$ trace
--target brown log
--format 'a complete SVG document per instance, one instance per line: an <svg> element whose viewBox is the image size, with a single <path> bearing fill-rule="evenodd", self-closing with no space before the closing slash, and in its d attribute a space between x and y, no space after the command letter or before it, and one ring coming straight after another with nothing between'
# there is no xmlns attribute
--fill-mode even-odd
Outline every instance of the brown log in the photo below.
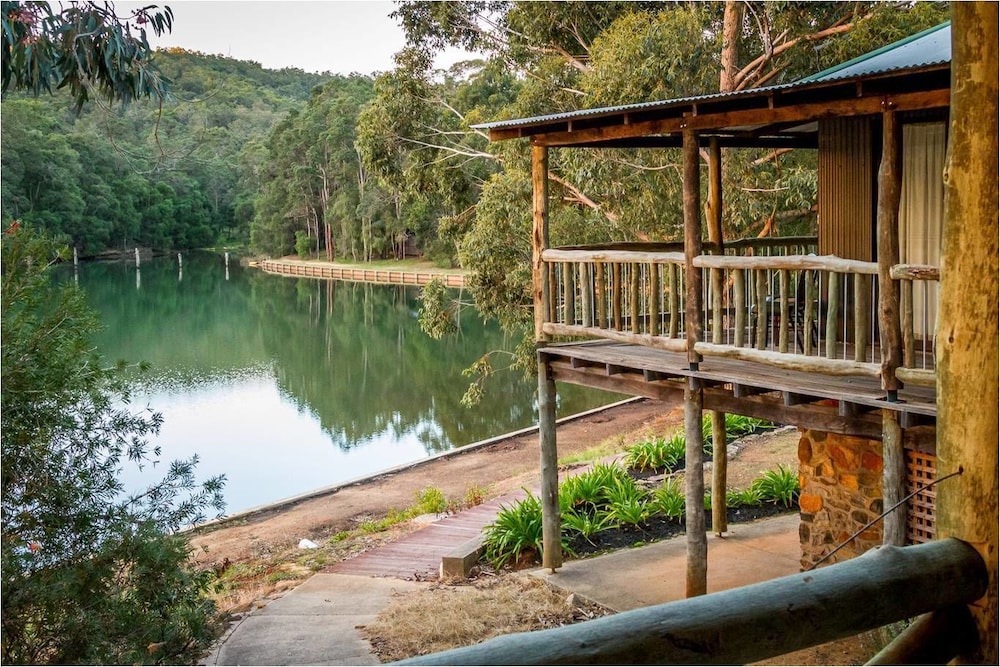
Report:
<svg viewBox="0 0 1000 667"><path fill-rule="evenodd" d="M899 419L899 413L889 409L882 409L883 424L882 433L883 461L883 506L887 510L901 501L906 496L906 461L903 445L903 435ZM883 545L902 546L906 543L907 510L906 505L902 504L887 515L883 521Z"/></svg>
<svg viewBox="0 0 1000 667"><path fill-rule="evenodd" d="M745 291L746 287L744 278L745 274L743 270L735 270L733 277L734 304L735 312L735 329L734 344L737 348L745 346L746 314Z"/></svg>
<svg viewBox="0 0 1000 667"><path fill-rule="evenodd" d="M940 271L939 267L931 265L897 264L890 268L890 277L894 280L923 280L936 281L940 280Z"/></svg>
<svg viewBox="0 0 1000 667"><path fill-rule="evenodd" d="M574 273L572 264L567 263L562 265L563 285L563 322L566 324L574 324L576 321L575 308L575 286Z"/></svg>
<svg viewBox="0 0 1000 667"><path fill-rule="evenodd" d="M700 209L700 159L697 134L693 131L685 129L683 133L683 210L685 241L685 274L686 292L685 315L685 333L688 344L688 363L698 363L701 359L694 349L694 344L702 339L702 273L693 263L694 259L702 253Z"/></svg>
<svg viewBox="0 0 1000 667"><path fill-rule="evenodd" d="M914 314L913 305L913 281L905 279L901 279L899 287L900 291L900 312L902 332L903 356L903 368L914 368L916 363L915 354ZM906 383L904 379L899 377L897 368L897 378Z"/></svg>
<svg viewBox="0 0 1000 667"><path fill-rule="evenodd" d="M754 343L758 349L763 350L767 345L768 322L767 285L767 270L757 269L754 273L756 279L755 283L756 287L755 297L756 311L756 339Z"/></svg>
<svg viewBox="0 0 1000 667"><path fill-rule="evenodd" d="M621 275L622 265L616 262L612 264L612 281L611 292L613 329L620 331L622 328L622 300L623 296Z"/></svg>
<svg viewBox="0 0 1000 667"><path fill-rule="evenodd" d="M680 293L681 289L680 278L680 267L675 264L668 265L669 287L669 298L668 302L670 311L669 330L668 334L670 338L678 338L680 327L681 314L680 311Z"/></svg>
<svg viewBox="0 0 1000 667"><path fill-rule="evenodd" d="M400 664L462 665L705 664L747 664L850 636L937 609L972 601L987 589L986 566L975 550L959 540L939 540L909 547L885 547L824 568L689 599L626 611L599 619L553 629L502 636L468 647L408 659Z"/></svg>
<svg viewBox="0 0 1000 667"><path fill-rule="evenodd" d="M959 654L975 650L978 640L975 624L966 606L956 605L928 613L917 618L887 646L878 652L866 665L947 665Z"/></svg>
<svg viewBox="0 0 1000 667"><path fill-rule="evenodd" d="M581 250L549 249L544 252L543 259L553 262L628 262L670 264L685 264L685 254L678 252L634 251L630 250Z"/></svg>
<svg viewBox="0 0 1000 667"><path fill-rule="evenodd" d="M836 356L836 348L838 340L838 331L840 303L840 275L831 272L827 276L828 287L827 294L827 308L826 331L825 351L827 359L834 359Z"/></svg>
<svg viewBox="0 0 1000 667"><path fill-rule="evenodd" d="M548 304L549 295L548 282L548 272L542 258L543 251L548 247L549 239L548 195L548 148L535 145L532 149L532 181L533 195L532 238L532 283L533 287L535 340L541 342L545 340L542 327L549 309Z"/></svg>
<svg viewBox="0 0 1000 667"><path fill-rule="evenodd" d="M553 336L592 337L632 344L637 344L673 352L687 352L687 344L684 339L670 338L639 333L622 332L575 325L569 325L554 323L545 323L544 330L547 334Z"/></svg>
<svg viewBox="0 0 1000 667"><path fill-rule="evenodd" d="M696 344L696 350L703 355L733 358L766 364L784 369L839 376L861 376L878 377L880 368L878 364L856 362L851 360L835 359L828 359L820 357L806 357L802 355L790 354L726 345L718 345L704 342Z"/></svg>
<svg viewBox="0 0 1000 667"><path fill-rule="evenodd" d="M945 170L945 217L936 348L938 429L938 474L964 469L962 475L938 486L936 528L940 537L957 537L973 545L986 560L991 584L985 596L970 607L979 632L980 646L959 656L959 663L998 664L998 559L998 489L998 360L998 254L997 214L998 208L998 100L998 5L994 3L952 3L952 103L948 139L948 158Z"/></svg>
<svg viewBox="0 0 1000 667"><path fill-rule="evenodd" d="M684 395L686 448L685 453L685 527L687 554L686 579L686 597L690 598L707 593L707 546L706 523L704 509L704 498L703 437L702 432L703 392L700 380L688 377L688 382Z"/></svg>
<svg viewBox="0 0 1000 667"><path fill-rule="evenodd" d="M869 329L869 296L870 292L867 275L858 274L853 276L854 280L854 331L855 361L864 362L867 357L867 352Z"/></svg>
<svg viewBox="0 0 1000 667"><path fill-rule="evenodd" d="M711 416L713 444L712 517L712 526L713 532L720 536L728 530L727 519L727 507L726 500L728 457L727 446L727 432L724 412L713 410Z"/></svg>
<svg viewBox="0 0 1000 667"><path fill-rule="evenodd" d="M547 358L540 354L538 361L538 400L541 486L540 495L543 517L543 567L548 568L553 572L562 565L561 520L558 493L558 463L556 425L556 389Z"/></svg>
<svg viewBox="0 0 1000 667"><path fill-rule="evenodd" d="M767 256L759 255L741 256L703 255L694 260L694 265L701 268L737 269L808 270L835 271L841 273L877 274L879 266L875 263L841 258L834 255L819 256L803 255ZM731 243L726 247L732 247Z"/></svg>
<svg viewBox="0 0 1000 667"><path fill-rule="evenodd" d="M937 380L937 374L935 370L900 367L895 370L896 377L905 384L913 384L919 386L935 387Z"/></svg>
<svg viewBox="0 0 1000 667"><path fill-rule="evenodd" d="M630 292L630 329L633 334L640 334L640 265L633 262L630 266L630 282L629 286Z"/></svg>
<svg viewBox="0 0 1000 667"><path fill-rule="evenodd" d="M891 278L891 268L899 263L899 208L902 185L901 128L896 111L889 109L882 113L883 126L882 157L878 173L878 198L876 214L878 262L878 284L879 288L878 317L883 389L887 391L896 391L902 386L895 375L895 369L902 365L902 338L900 324L898 285Z"/></svg>
<svg viewBox="0 0 1000 667"><path fill-rule="evenodd" d="M578 280L581 296L581 317L584 328L593 326L593 291L594 287L589 270L591 265L586 263L577 264Z"/></svg>
<svg viewBox="0 0 1000 667"><path fill-rule="evenodd" d="M650 264L647 268L649 275L648 320L648 333L652 336L659 336L661 331L660 324L661 320L660 301L661 290L659 276L659 266L655 264Z"/></svg>
<svg viewBox="0 0 1000 667"><path fill-rule="evenodd" d="M596 309L594 325L598 328L605 328L607 320L606 300L607 292L605 285L605 271L603 262L597 262L594 266L594 275L596 298Z"/></svg>

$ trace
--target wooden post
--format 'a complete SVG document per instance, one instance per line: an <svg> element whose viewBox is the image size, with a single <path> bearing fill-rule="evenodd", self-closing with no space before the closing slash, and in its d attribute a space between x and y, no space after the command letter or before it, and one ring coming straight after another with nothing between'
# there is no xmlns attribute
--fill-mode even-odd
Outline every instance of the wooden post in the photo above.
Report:
<svg viewBox="0 0 1000 667"><path fill-rule="evenodd" d="M583 262L577 264L578 281L580 286L581 298L581 306L582 326L590 328L593 324L593 283L590 276L589 265Z"/></svg>
<svg viewBox="0 0 1000 667"><path fill-rule="evenodd" d="M640 333L640 265L633 262L630 266L630 281L629 285L630 293L630 331L633 333Z"/></svg>
<svg viewBox="0 0 1000 667"><path fill-rule="evenodd" d="M538 390L541 496L543 531L543 567L548 568L553 572L562 565L561 522L558 493L558 463L556 433L556 389L547 358L539 353L538 364Z"/></svg>
<svg viewBox="0 0 1000 667"><path fill-rule="evenodd" d="M878 315L881 361L881 387L892 395L902 386L894 374L902 360L902 340L900 328L899 294L896 282L892 280L890 273L892 266L899 263L899 208L902 184L901 127L895 111L887 107L882 114L883 126L882 157L878 173L878 197L876 217L877 233L879 299L878 304Z"/></svg>
<svg viewBox="0 0 1000 667"><path fill-rule="evenodd" d="M595 326L599 328L605 328L607 320L606 315L606 297L604 262L596 262L594 266L594 275L596 303Z"/></svg>
<svg viewBox="0 0 1000 667"><path fill-rule="evenodd" d="M737 347L743 347L745 343L746 315L745 290L745 278L746 272L742 269L735 269L733 275L734 283L733 288L734 294L735 326L734 345Z"/></svg>
<svg viewBox="0 0 1000 667"><path fill-rule="evenodd" d="M805 299L803 321L804 330L803 335L803 351L804 355L808 356L812 355L813 347L818 344L813 335L814 330L813 325L813 320L816 316L815 311L815 303L817 296L818 287L814 282L809 271L803 271L801 275L802 279L806 280L805 289ZM818 336L818 325L816 330Z"/></svg>
<svg viewBox="0 0 1000 667"><path fill-rule="evenodd" d="M882 413L883 477L883 506L887 511L906 496L906 463L903 442L903 434L900 424L899 412L883 408ZM883 545L904 546L906 541L907 509L905 504L886 515L883 524Z"/></svg>
<svg viewBox="0 0 1000 667"><path fill-rule="evenodd" d="M575 296L573 263L566 262L561 264L563 279L563 320L566 325L574 325L576 320L575 311Z"/></svg>
<svg viewBox="0 0 1000 667"><path fill-rule="evenodd" d="M138 269L140 266L140 252L137 246L134 250L135 260L135 265Z"/></svg>
<svg viewBox="0 0 1000 667"><path fill-rule="evenodd" d="M903 367L908 368L915 368L915 337L913 325L913 280L901 279L900 284L900 295L901 321L903 341ZM927 332L924 332L925 337Z"/></svg>
<svg viewBox="0 0 1000 667"><path fill-rule="evenodd" d="M869 326L869 283L868 276L863 274L854 274L854 330L855 361L862 362L866 361Z"/></svg>
<svg viewBox="0 0 1000 667"><path fill-rule="evenodd" d="M649 283L648 332L651 336L659 336L661 332L661 321L660 298L661 289L659 275L659 265L655 263L648 264L649 279Z"/></svg>
<svg viewBox="0 0 1000 667"><path fill-rule="evenodd" d="M703 439L702 434L703 389L699 380L691 377L685 390L685 427L686 447L685 462L687 566L686 593L689 598L707 593L707 541L704 511ZM694 348L701 338L702 288L701 269L694 266L693 259L701 254L700 193L700 160L697 137L693 130L683 129L683 204L685 239L685 277L686 285L685 328L689 367L696 368L701 358Z"/></svg>
<svg viewBox="0 0 1000 667"><path fill-rule="evenodd" d="M826 353L826 357L832 359L836 357L836 351L840 303L840 275L832 271L827 274L828 286L827 298L828 296L827 311L825 349Z"/></svg>
<svg viewBox="0 0 1000 667"><path fill-rule="evenodd" d="M702 273L700 268L694 266L693 260L702 253L700 214L700 159L697 136L694 130L683 129L683 208L685 239L685 277L686 287L685 326L689 364L696 364L701 361L701 356L694 350L695 343L701 341L702 329Z"/></svg>
<svg viewBox="0 0 1000 667"><path fill-rule="evenodd" d="M779 271L779 297L778 302L780 310L779 313L779 336L778 351L782 353L788 353L788 329L789 325L788 312L788 308L789 298L788 294L789 280L789 271L784 269Z"/></svg>
<svg viewBox="0 0 1000 667"><path fill-rule="evenodd" d="M962 475L937 486L937 529L939 537L956 537L972 545L987 563L989 582L986 595L970 606L979 634L979 648L959 656L962 663L998 664L998 497L998 364L997 335L1000 318L998 311L998 250L997 223L998 199L998 43L997 39L998 7L996 3L956 3L951 4L952 22L951 112L948 153L945 174L945 204L936 354L937 381L937 467L939 476L962 469Z"/></svg>
<svg viewBox="0 0 1000 667"><path fill-rule="evenodd" d="M755 326L756 328L756 339L755 344L758 349L765 349L767 345L768 322L767 303L767 271L764 269L758 269L753 272L756 278L755 284L756 286L756 305L757 309Z"/></svg>
<svg viewBox="0 0 1000 667"><path fill-rule="evenodd" d="M675 264L668 264L669 290L669 309L670 313L669 328L669 338L678 338L680 327L680 290L679 267Z"/></svg>
<svg viewBox="0 0 1000 667"><path fill-rule="evenodd" d="M533 219L532 232L532 271L534 311L535 342L542 342L548 339L542 329L548 312L549 295L548 272L542 259L542 253L549 245L548 187L548 150L546 146L532 145L532 154Z"/></svg>
<svg viewBox="0 0 1000 667"><path fill-rule="evenodd" d="M726 424L724 412L713 410L711 414L713 448L712 511L712 531L720 536L728 530L726 510L727 469L728 461ZM722 208L722 170L721 151L717 137L711 137L709 145L709 199L707 224L709 241L717 246L719 255L725 255ZM725 272L721 269L711 269L712 287L712 343L723 344L723 295Z"/></svg>
<svg viewBox="0 0 1000 667"><path fill-rule="evenodd" d="M612 285L611 289L613 329L616 331L622 331L622 300L623 296L622 291L621 268L621 263L616 262L612 264Z"/></svg>

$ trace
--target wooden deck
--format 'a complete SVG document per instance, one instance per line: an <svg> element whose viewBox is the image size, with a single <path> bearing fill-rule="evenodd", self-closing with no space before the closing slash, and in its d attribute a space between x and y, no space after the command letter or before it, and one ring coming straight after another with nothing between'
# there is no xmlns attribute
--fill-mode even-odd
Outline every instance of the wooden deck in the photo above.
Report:
<svg viewBox="0 0 1000 667"><path fill-rule="evenodd" d="M442 557L451 551L481 534L484 527L493 522L502 505L511 505L527 495L523 492L506 495L447 517L393 542L328 567L324 572L379 577L391 577L409 580L436 580L439 576Z"/></svg>
<svg viewBox="0 0 1000 667"><path fill-rule="evenodd" d="M936 418L935 389L915 386L898 391L898 402L888 402L878 378L859 376L835 376L776 368L765 364L717 357L705 357L696 370L691 370L685 354L611 341L591 341L582 343L552 344L539 349L540 358L549 362L555 380L634 395L661 399L678 397L692 379L700 381L705 390L704 408L768 419L776 422L866 437L881 437L881 409L899 411L904 427L933 423Z"/></svg>

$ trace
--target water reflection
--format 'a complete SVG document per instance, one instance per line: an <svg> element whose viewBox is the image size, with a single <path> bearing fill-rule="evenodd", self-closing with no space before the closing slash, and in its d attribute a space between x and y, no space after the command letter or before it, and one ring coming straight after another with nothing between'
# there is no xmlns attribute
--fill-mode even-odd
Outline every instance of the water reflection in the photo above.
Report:
<svg viewBox="0 0 1000 667"><path fill-rule="evenodd" d="M78 269L78 281L106 325L96 344L107 358L151 362L151 371L136 375L134 403L164 413L164 428L156 440L166 460L199 453L201 475L225 473L230 512L362 475L532 424L535 419L534 383L515 373L499 372L485 401L471 410L459 403L468 381L461 372L486 350L512 347L496 327L485 325L472 310L463 315L460 335L439 342L418 330L416 288L284 278L266 275L211 254L189 254L178 267L172 257L144 260L139 269L131 263L85 264ZM614 396L560 385L560 414L567 414L613 400Z"/></svg>

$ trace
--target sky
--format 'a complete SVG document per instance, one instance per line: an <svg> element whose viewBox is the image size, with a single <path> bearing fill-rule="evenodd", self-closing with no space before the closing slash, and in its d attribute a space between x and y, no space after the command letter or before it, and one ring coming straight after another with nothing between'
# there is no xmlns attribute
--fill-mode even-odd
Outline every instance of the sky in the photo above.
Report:
<svg viewBox="0 0 1000 667"><path fill-rule="evenodd" d="M393 55L405 45L403 30L388 16L395 8L394 2L369 0L310 1L250 1L150 0L155 4L170 6L174 15L174 26L172 32L158 38L150 32L150 43L155 48L175 46L212 55L221 55L240 60L256 61L266 68L277 69L294 66L307 72L358 73L366 74L393 69ZM463 58L462 51L442 53L435 62L438 67L446 67ZM115 4L119 15L148 3L120 2Z"/></svg>

